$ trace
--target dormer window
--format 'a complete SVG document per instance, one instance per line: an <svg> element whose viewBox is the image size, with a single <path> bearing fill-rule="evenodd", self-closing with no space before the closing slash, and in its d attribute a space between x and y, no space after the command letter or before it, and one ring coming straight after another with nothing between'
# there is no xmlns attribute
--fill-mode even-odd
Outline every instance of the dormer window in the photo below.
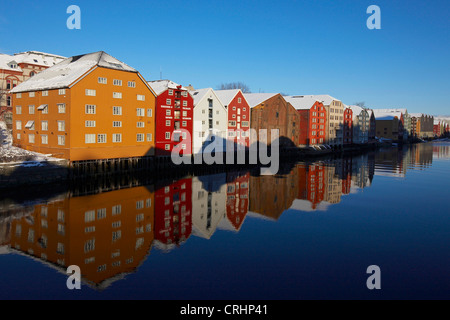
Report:
<svg viewBox="0 0 450 320"><path fill-rule="evenodd" d="M11 63L10 62L9 67L13 69L17 69L18 67L17 63Z"/></svg>

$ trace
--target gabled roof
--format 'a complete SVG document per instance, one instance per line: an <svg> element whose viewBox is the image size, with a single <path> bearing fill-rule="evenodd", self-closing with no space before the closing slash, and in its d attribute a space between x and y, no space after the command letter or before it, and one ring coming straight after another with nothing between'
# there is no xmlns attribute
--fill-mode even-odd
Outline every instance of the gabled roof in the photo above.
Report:
<svg viewBox="0 0 450 320"><path fill-rule="evenodd" d="M5 54L0 54L0 70L6 70L11 71L22 72L22 69L17 65L17 68L11 68L10 65L13 61L16 64L19 64L18 63L14 56L12 56Z"/></svg>
<svg viewBox="0 0 450 320"><path fill-rule="evenodd" d="M137 70L116 59L103 51L93 53L70 57L55 65L39 73L28 80L20 84L11 91L11 93L15 93L31 91L63 88L67 88L87 72L97 66L100 67L137 73Z"/></svg>
<svg viewBox="0 0 450 320"><path fill-rule="evenodd" d="M395 117L399 119L399 121L402 117L402 113L400 112L386 112L382 110L384 109L373 109L375 117L377 120L381 120L381 118L385 118L388 116L395 118Z"/></svg>
<svg viewBox="0 0 450 320"><path fill-rule="evenodd" d="M346 106L349 108L353 111L353 120L355 120L357 116L358 116L364 111L366 111L370 117L372 111L368 109L363 108L355 105Z"/></svg>
<svg viewBox="0 0 450 320"><path fill-rule="evenodd" d="M335 98L329 95L310 95L315 99L320 102L327 106L331 105L332 101L342 101L340 100Z"/></svg>
<svg viewBox="0 0 450 320"><path fill-rule="evenodd" d="M187 90L186 88L170 80L156 80L154 81L149 81L148 83L153 90L156 94L156 95L160 95L160 94L168 89L177 89L181 86L181 90Z"/></svg>
<svg viewBox="0 0 450 320"><path fill-rule="evenodd" d="M62 56L52 54L35 51L29 51L27 52L18 53L14 54L14 59L19 63L24 63L44 66L51 67L67 58Z"/></svg>
<svg viewBox="0 0 450 320"><path fill-rule="evenodd" d="M220 101L221 101L223 105L228 106L229 104L236 96L242 90L238 89L229 89L227 90L215 90L215 92Z"/></svg>
<svg viewBox="0 0 450 320"><path fill-rule="evenodd" d="M277 93L245 93L244 96L247 101L247 102L251 108L252 108L273 97L279 94Z"/></svg>
<svg viewBox="0 0 450 320"><path fill-rule="evenodd" d="M193 98L194 102L194 107L199 103L208 92L212 91L212 88L204 88L202 89L195 90L193 91L189 91Z"/></svg>
<svg viewBox="0 0 450 320"><path fill-rule="evenodd" d="M288 102L297 110L302 110L311 109L311 108L314 104L318 102L318 100L314 98L315 97L311 95L301 96L303 95L300 95L296 96L284 96L284 99Z"/></svg>
<svg viewBox="0 0 450 320"><path fill-rule="evenodd" d="M389 113L393 112L393 113L397 112L401 112L403 115L407 114L407 109L405 108L389 108L385 109L376 109L379 110L382 112Z"/></svg>

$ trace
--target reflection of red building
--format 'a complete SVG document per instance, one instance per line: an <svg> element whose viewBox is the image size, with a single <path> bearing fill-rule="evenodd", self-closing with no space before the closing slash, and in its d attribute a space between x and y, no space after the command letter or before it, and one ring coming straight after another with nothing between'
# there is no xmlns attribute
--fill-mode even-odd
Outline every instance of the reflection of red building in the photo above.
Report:
<svg viewBox="0 0 450 320"><path fill-rule="evenodd" d="M156 121L155 140L156 156L171 155L172 150L178 150L178 154L184 154L188 155L192 154L193 115L193 99L187 89L169 80L161 80L159 81L152 81L148 83L155 92L157 96L156 101Z"/></svg>
<svg viewBox="0 0 450 320"><path fill-rule="evenodd" d="M345 194L349 194L351 189L352 179L352 158L346 158L341 162L343 162L343 166L342 189L342 193Z"/></svg>
<svg viewBox="0 0 450 320"><path fill-rule="evenodd" d="M175 244L175 246L187 240L191 234L192 230L192 179L182 179L171 184L160 188L155 193L155 240L157 240L164 246L168 248Z"/></svg>
<svg viewBox="0 0 450 320"><path fill-rule="evenodd" d="M347 107L344 111L344 116L343 114L344 119L343 126L344 124L343 133L343 141L344 145L352 144L353 142L353 113L352 109Z"/></svg>
<svg viewBox="0 0 450 320"><path fill-rule="evenodd" d="M249 180L250 174L248 173L242 176L238 176L227 174L227 198L226 211L227 217L233 226L235 230L239 230L243 222L248 211L249 205Z"/></svg>
<svg viewBox="0 0 450 320"><path fill-rule="evenodd" d="M326 182L325 175L325 166L321 163L317 163L309 165L307 164L298 166L298 172L299 182L298 186L299 190L297 198L302 200L306 200L310 201L312 205L312 209L316 209L319 203L321 203L324 199L325 186Z"/></svg>

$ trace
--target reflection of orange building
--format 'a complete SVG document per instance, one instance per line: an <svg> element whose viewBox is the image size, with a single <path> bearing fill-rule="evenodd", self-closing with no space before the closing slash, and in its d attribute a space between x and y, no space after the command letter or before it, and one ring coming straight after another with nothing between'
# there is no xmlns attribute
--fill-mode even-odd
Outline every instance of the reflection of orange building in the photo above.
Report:
<svg viewBox="0 0 450 320"><path fill-rule="evenodd" d="M107 193L66 199L45 204L35 205L33 214L12 222L11 248L38 258L64 269L70 265L76 265L80 267L83 279L97 287L106 287L110 280L120 274L132 272L145 258L148 253L154 238L154 194L145 187L137 187Z"/></svg>
<svg viewBox="0 0 450 320"><path fill-rule="evenodd" d="M351 187L352 183L352 158L346 158L342 160L343 168L342 187L342 194L349 194L350 192Z"/></svg>
<svg viewBox="0 0 450 320"><path fill-rule="evenodd" d="M298 195L296 199L307 200L311 203L312 209L316 209L318 204L324 200L324 195L326 179L325 178L325 166L321 163L315 163L310 165L306 164L301 164L297 166L299 183L298 186Z"/></svg>
<svg viewBox="0 0 450 320"><path fill-rule="evenodd" d="M155 193L155 238L164 249L167 249L174 245L184 242L190 237L192 230L192 178L187 179L182 179L158 189Z"/></svg>
<svg viewBox="0 0 450 320"><path fill-rule="evenodd" d="M233 226L235 230L239 230L243 222L248 211L249 203L249 182L250 174L248 173L241 176L227 175L227 180L229 181L227 184L227 198L226 211L227 217Z"/></svg>
<svg viewBox="0 0 450 320"><path fill-rule="evenodd" d="M290 208L298 193L298 171L294 169L289 174L281 176L267 175L269 176L250 177L250 207L249 211L255 212L267 217L277 220L286 209Z"/></svg>

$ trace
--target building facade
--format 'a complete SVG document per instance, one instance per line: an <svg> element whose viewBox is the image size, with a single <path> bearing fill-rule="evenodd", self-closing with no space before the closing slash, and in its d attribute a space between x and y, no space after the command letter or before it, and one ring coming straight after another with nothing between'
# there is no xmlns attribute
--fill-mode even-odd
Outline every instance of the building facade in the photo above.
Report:
<svg viewBox="0 0 450 320"><path fill-rule="evenodd" d="M227 110L228 116L228 132L227 139L233 141L238 144L248 148L250 145L250 125L251 109L244 96L244 95L240 89L232 89L230 90L215 90L215 92L218 97Z"/></svg>
<svg viewBox="0 0 450 320"><path fill-rule="evenodd" d="M343 126L343 144L346 145L351 145L353 142L353 110L347 106L345 106L343 117L344 121Z"/></svg>
<svg viewBox="0 0 450 320"><path fill-rule="evenodd" d="M291 104L287 102L281 94L261 93L249 93L244 95L251 108L251 128L256 130L258 141L270 145L274 138L271 134L271 130L278 130L279 142L280 147L286 148L298 146L299 136L299 129L300 117L296 109ZM260 130L268 130L264 133L260 134Z"/></svg>
<svg viewBox="0 0 450 320"><path fill-rule="evenodd" d="M13 141L14 145L28 150L46 154L51 154L55 157L76 161L151 156L155 154L154 136L155 132L155 94L139 72L102 51L80 56L74 56L38 74L11 90L14 95L13 104L14 108Z"/></svg>
<svg viewBox="0 0 450 320"><path fill-rule="evenodd" d="M212 88L206 88L193 91L190 92L194 100L194 107L193 146L193 154L220 152L218 153L225 152L226 148L226 141L228 125L228 115L227 110Z"/></svg>
<svg viewBox="0 0 450 320"><path fill-rule="evenodd" d="M353 105L348 107L353 111L353 144L366 144L369 142L370 122L370 117L369 112L367 109L357 106ZM375 136L375 130L374 132L374 138Z"/></svg>
<svg viewBox="0 0 450 320"><path fill-rule="evenodd" d="M328 119L326 110L322 103L313 98L313 96L284 96L285 100L289 102L297 111L300 119L299 128L299 135L298 146L315 146L324 144L326 141L327 119Z"/></svg>
<svg viewBox="0 0 450 320"><path fill-rule="evenodd" d="M60 62L66 57L34 51L28 51L30 52L17 53L13 55L0 54L0 120L4 120L8 125L12 125L12 95L9 91L16 87L19 84L27 80L36 74Z"/></svg>
<svg viewBox="0 0 450 320"><path fill-rule="evenodd" d="M192 155L193 113L194 105L192 96L186 88L170 80L160 80L158 81L152 81L148 83L157 96L156 103L155 127L158 129L155 133L155 140L156 156L170 156L173 151L181 155Z"/></svg>

